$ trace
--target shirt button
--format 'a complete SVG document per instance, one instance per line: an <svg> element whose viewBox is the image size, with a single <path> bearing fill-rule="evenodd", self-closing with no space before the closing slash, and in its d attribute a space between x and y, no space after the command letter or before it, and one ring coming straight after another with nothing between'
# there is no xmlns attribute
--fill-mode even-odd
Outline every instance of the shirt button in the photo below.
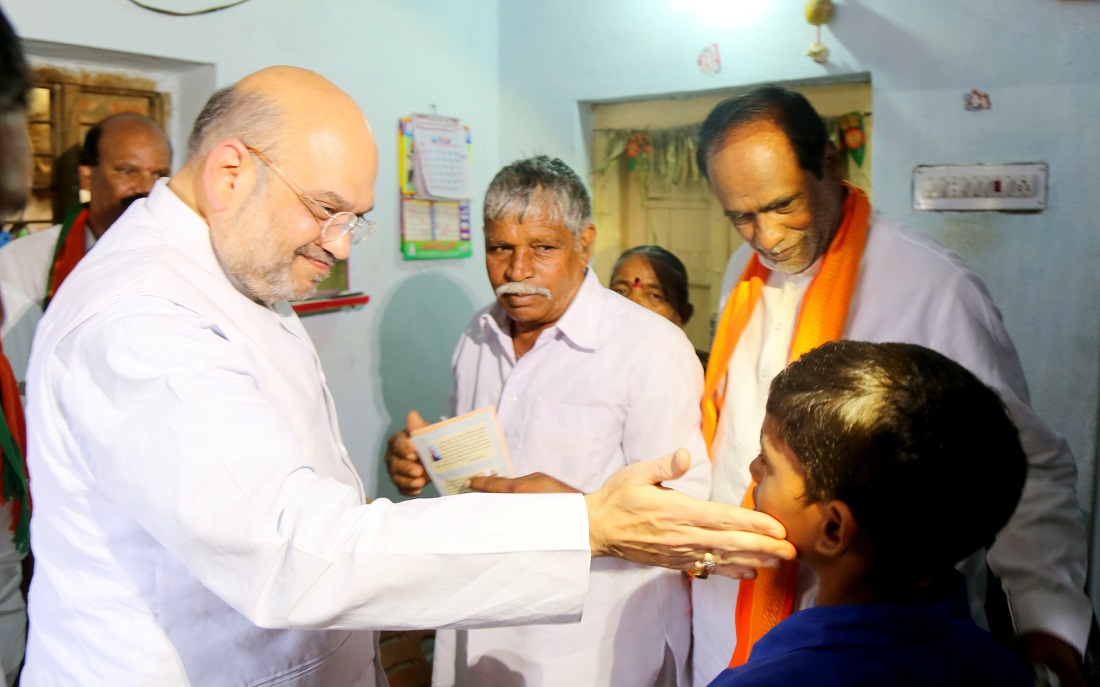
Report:
<svg viewBox="0 0 1100 687"><path fill-rule="evenodd" d="M518 403L519 397L514 395L509 397L508 401L513 404Z"/></svg>

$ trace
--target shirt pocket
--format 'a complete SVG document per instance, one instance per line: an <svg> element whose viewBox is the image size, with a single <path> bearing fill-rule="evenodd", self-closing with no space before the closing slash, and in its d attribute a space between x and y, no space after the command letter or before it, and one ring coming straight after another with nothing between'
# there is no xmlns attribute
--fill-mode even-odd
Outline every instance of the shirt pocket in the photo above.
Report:
<svg viewBox="0 0 1100 687"><path fill-rule="evenodd" d="M514 466L518 477L533 472L542 472L586 493L597 490L610 475L625 464L621 449L623 421L613 409L603 406L570 404L535 397L531 399L526 415L523 446Z"/></svg>

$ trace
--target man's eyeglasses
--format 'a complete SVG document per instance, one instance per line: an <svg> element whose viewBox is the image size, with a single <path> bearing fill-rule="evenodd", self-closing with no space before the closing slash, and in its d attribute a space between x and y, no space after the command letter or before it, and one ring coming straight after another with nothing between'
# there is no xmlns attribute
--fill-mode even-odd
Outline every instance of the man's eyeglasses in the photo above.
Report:
<svg viewBox="0 0 1100 687"><path fill-rule="evenodd" d="M301 201L309 208L311 204L329 218L323 223L321 234L322 238L327 241L334 240L344 235L349 235L351 244L358 244L375 230L376 222L346 211L337 212L333 213L314 199L286 174L263 152L251 146L245 145L245 148L265 162L296 194Z"/></svg>

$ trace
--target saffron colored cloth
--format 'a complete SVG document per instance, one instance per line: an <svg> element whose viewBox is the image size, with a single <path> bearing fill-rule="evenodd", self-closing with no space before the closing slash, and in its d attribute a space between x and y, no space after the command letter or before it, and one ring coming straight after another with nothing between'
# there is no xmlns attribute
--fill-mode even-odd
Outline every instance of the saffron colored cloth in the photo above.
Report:
<svg viewBox="0 0 1100 687"><path fill-rule="evenodd" d="M956 594L944 599L900 604L835 605L804 609L784 620L756 643L747 664L723 671L709 687L786 687L804 684L825 687L966 687L1033 687L1034 676L1020 659L996 643L989 633L976 625L969 616L964 583L960 578Z"/></svg>
<svg viewBox="0 0 1100 687"><path fill-rule="evenodd" d="M787 358L793 361L806 352L824 343L837 340L842 336L867 236L870 205L865 192L845 183L847 193L843 207L843 219L825 254L815 268L816 273L803 299ZM760 300L769 271L755 254L749 261L722 314L714 344L715 362L707 370L703 400L704 436L712 446L724 397L726 375L731 355ZM740 582L735 612L737 642L730 666L744 664L755 641L792 612L795 600L798 565L792 561L784 561L776 568L759 570L756 579ZM746 492L743 506L750 509L754 507L751 489Z"/></svg>
<svg viewBox="0 0 1100 687"><path fill-rule="evenodd" d="M699 400L702 389L702 372L694 349L679 327L602 286L591 268L566 312L555 325L542 332L533 349L516 361L507 315L495 304L478 313L458 343L453 361L455 384L453 407L456 414L494 404L517 476L541 471L585 492L595 491L614 472L628 463L657 458L683 446L693 455L689 473L667 486L704 499L709 494L710 466L701 436ZM549 687L686 685L690 637L689 593L681 573L608 558L593 559L582 621L575 625L469 630L465 643L446 632L437 634L434 658L434 685Z"/></svg>
<svg viewBox="0 0 1100 687"><path fill-rule="evenodd" d="M1029 477L1018 509L984 559L1005 585L1018 632L1047 631L1082 651L1088 635L1091 606L1083 591L1087 545L1076 495L1076 465L1067 443L1030 409L1027 385L1014 347L984 283L957 256L930 237L905 228L874 212L844 335L845 339L923 344L959 362L1000 393L1018 429L1029 460ZM733 354L726 379L725 401L712 453L715 470L713 500L740 505L751 482L748 465L759 452L759 436L769 384L786 364L799 306L818 265L799 275L769 274L758 307ZM693 583L693 662L696 687L705 686L729 664L736 641L733 613L739 583L712 575L708 580ZM965 562L974 617L980 618L986 578L985 562L978 555ZM722 292L728 295L752 252L744 246L730 259ZM795 609L812 605L814 584L811 574L798 578Z"/></svg>
<svg viewBox="0 0 1100 687"><path fill-rule="evenodd" d="M46 308L60 286L84 256L86 251L84 237L84 232L87 225L88 213L88 208L86 204L72 209L61 224L61 232L56 245L49 275L47 288L42 307Z"/></svg>
<svg viewBox="0 0 1100 687"><path fill-rule="evenodd" d="M369 687L379 683L375 629L566 621L580 617L590 558L586 505L580 495L475 495L395 504L382 499L366 504L363 486L342 442L335 407L310 337L287 303L262 306L235 289L212 250L208 226L161 180L147 199L137 201L63 283L40 324L28 384L29 459L36 510L31 534L37 564L30 592L30 635L22 684L185 685L293 685L297 687Z"/></svg>

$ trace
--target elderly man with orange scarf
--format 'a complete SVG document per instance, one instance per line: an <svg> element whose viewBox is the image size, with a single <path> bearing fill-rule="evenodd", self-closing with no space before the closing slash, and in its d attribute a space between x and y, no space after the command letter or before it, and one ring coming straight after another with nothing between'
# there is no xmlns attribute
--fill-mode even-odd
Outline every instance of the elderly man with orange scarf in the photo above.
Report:
<svg viewBox="0 0 1100 687"><path fill-rule="evenodd" d="M1083 591L1087 545L1076 496L1076 467L1067 444L1032 411L1019 358L985 285L956 255L928 237L907 230L872 210L865 193L841 180L836 147L827 139L824 123L803 96L781 88L766 86L718 104L703 124L698 149L699 163L731 222L746 242L727 266L722 312L707 370L703 402L704 432L714 465L713 500L753 506L749 463L760 453L760 429L770 382L788 362L826 341L841 339L919 343L958 361L999 392L1018 427L1029 461L1029 480L1016 513L984 555L965 562L975 619L984 618L986 563L1004 584L1022 654L1033 664L1047 664L1066 686L1085 684L1078 664L1090 628L1091 606ZM710 579L693 583L695 686L706 685L726 666L746 661L753 642L793 611L813 604L812 579L791 562L748 581Z"/></svg>

